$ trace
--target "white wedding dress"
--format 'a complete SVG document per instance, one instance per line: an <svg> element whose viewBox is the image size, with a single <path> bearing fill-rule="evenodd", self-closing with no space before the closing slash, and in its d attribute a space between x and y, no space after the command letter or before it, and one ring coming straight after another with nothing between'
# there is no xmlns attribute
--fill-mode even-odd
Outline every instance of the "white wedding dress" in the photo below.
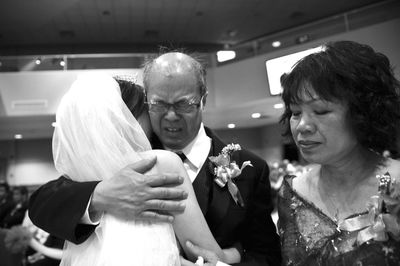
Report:
<svg viewBox="0 0 400 266"><path fill-rule="evenodd" d="M108 179L125 166L141 159L141 153L151 149L148 139L138 123L122 100L118 83L110 76L98 74L86 74L79 77L73 84L70 89L62 99L56 114L56 126L53 138L53 155L56 168L60 173L67 176L76 181L88 181ZM155 223L135 221L123 221L105 213L102 217L99 225L89 239L79 246L67 241L64 250L61 265L87 266L91 265L98 266L163 266L180 265L179 254L172 225L167 223Z"/></svg>

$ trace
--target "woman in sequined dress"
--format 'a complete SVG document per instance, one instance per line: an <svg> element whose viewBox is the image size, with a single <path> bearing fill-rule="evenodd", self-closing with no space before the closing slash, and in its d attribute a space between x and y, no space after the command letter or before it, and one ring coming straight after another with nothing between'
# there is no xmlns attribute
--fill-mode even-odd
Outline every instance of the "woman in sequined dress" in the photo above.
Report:
<svg viewBox="0 0 400 266"><path fill-rule="evenodd" d="M322 51L308 56L299 61L289 74L284 74L281 78L283 90L282 98L286 106L281 121L287 128L286 135L292 137L302 156L309 164L305 173L299 176L290 176L286 178L279 194L279 223L284 265L400 265L400 183L394 179L400 180L400 161L382 156L382 151L389 150L395 155L398 150L400 115L400 85L394 74L387 57L368 46L349 41L339 41L327 44Z"/></svg>

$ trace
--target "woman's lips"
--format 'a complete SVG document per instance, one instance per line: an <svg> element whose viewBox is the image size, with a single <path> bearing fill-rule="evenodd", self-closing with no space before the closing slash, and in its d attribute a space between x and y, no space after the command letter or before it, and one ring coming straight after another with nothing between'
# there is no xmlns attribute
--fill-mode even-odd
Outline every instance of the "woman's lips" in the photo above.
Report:
<svg viewBox="0 0 400 266"><path fill-rule="evenodd" d="M306 140L300 140L297 142L299 147L303 149L310 149L314 148L322 143L319 143L321 142Z"/></svg>

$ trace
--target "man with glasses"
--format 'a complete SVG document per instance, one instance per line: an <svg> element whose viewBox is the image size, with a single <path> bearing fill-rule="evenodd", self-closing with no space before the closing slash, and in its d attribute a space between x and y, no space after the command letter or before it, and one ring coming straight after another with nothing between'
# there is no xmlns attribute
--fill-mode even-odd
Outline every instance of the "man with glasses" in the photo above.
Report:
<svg viewBox="0 0 400 266"><path fill-rule="evenodd" d="M237 204L231 196L226 186L222 188L214 181L213 167L207 157L217 156L226 145L209 129L205 127L202 122L203 109L206 103L207 91L204 68L197 60L185 54L179 53L167 53L148 63L144 69L144 85L147 95L147 101L151 123L154 133L161 141L163 148L183 154L182 159L189 176L192 181L197 200L211 230L219 245L227 251L237 254L239 265L280 265L280 251L278 238L275 232L275 227L270 217L272 206L270 197L269 172L267 164L261 159L245 150L237 151L232 158L240 165L245 161L251 161L253 167L247 167L237 179L236 184L244 200L244 207ZM211 266L219 260L214 253L194 246L192 251L203 257ZM183 262L183 265L193 265L188 262Z"/></svg>
<svg viewBox="0 0 400 266"><path fill-rule="evenodd" d="M226 145L214 135L212 131L205 127L202 122L202 115L207 96L207 90L205 78L205 69L197 60L183 53L172 52L164 54L146 64L144 68L143 80L146 93L150 119L155 138L152 142L154 148L160 148L176 152L181 158L191 180L200 207L215 238L220 246L241 265L280 265L280 250L278 237L270 215L272 208L270 196L269 173L267 164L258 157L245 150L236 152L233 159L240 165L245 161L251 161L253 167L247 167L237 179L236 184L243 198L244 206L237 204L231 196L226 186L221 188L214 180L213 167L207 157L212 156L217 156ZM154 193L143 194L143 198L137 197L141 193L136 193L136 208L142 208L145 215L139 214L141 218L164 221L171 219L171 213L182 210L184 194L180 194L175 190L164 190L164 196ZM219 259L212 251L203 249L197 246L188 244L195 254L203 257L209 265L217 265ZM83 242L95 229L89 224L74 228L76 236L75 242ZM123 195L117 198L107 197L107 192L102 190L104 197L109 203L110 208L118 208L127 202L122 202ZM167 182L157 182L152 184L152 189L164 189L173 187L178 181L172 180ZM73 186L77 192L85 184L75 184L70 186L72 196ZM152 201L158 203L148 210L145 203ZM136 170L143 173L143 168L147 168L150 164L144 164ZM194 265L188 261L182 260L182 265ZM120 177L119 181L122 188L124 179ZM91 196L86 194L87 202ZM57 186L53 185L55 192ZM90 209L96 209L94 205Z"/></svg>

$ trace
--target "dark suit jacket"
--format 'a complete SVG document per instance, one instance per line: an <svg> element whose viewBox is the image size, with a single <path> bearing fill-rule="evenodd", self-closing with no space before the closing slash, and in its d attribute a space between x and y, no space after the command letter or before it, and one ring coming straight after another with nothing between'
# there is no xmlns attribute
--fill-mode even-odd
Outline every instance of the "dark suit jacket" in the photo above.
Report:
<svg viewBox="0 0 400 266"><path fill-rule="evenodd" d="M10 228L13 226L17 225L21 225L24 219L26 211L28 207L27 201L23 203L19 204L14 204L14 206L11 210L4 218L2 222L2 226L5 228Z"/></svg>
<svg viewBox="0 0 400 266"><path fill-rule="evenodd" d="M226 187L221 188L213 180L213 167L208 159L204 164L193 184L195 194L209 226L216 240L222 248L236 246L243 251L241 266L272 265L280 265L280 250L279 239L276 233L270 214L273 208L270 194L269 171L266 162L255 155L245 150L234 153L233 158L239 166L245 161L250 160L254 167L246 167L240 176L234 180L245 202L245 207L241 207L235 203ZM80 243L86 240L94 230L96 226L79 224L80 220L84 213L88 202L97 182L88 182L78 183L64 177L59 178L42 186L30 197L29 215L33 223L52 234L75 243ZM218 156L225 144L207 128L206 133L212 140L212 145L209 156Z"/></svg>
<svg viewBox="0 0 400 266"><path fill-rule="evenodd" d="M2 227L3 221L4 219L7 215L13 208L16 205L10 196L6 196L6 198L3 198L0 202L0 227Z"/></svg>

